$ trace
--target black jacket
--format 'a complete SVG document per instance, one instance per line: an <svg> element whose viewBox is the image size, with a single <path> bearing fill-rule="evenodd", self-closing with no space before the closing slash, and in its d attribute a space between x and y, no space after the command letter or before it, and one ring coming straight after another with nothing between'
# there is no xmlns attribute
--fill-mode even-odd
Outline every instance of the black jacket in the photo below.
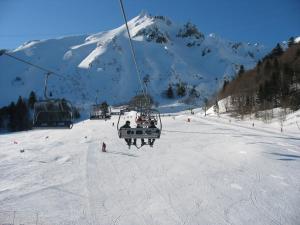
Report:
<svg viewBox="0 0 300 225"><path fill-rule="evenodd" d="M131 128L130 125L126 124L121 127L122 128Z"/></svg>
<svg viewBox="0 0 300 225"><path fill-rule="evenodd" d="M147 128L158 128L153 124L154 125L151 125Z"/></svg>

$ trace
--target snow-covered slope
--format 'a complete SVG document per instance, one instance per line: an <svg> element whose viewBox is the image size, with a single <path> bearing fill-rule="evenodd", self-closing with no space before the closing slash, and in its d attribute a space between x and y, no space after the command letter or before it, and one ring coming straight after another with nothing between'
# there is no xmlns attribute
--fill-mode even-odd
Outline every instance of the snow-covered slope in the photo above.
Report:
<svg viewBox="0 0 300 225"><path fill-rule="evenodd" d="M112 121L84 121L75 125L72 130L38 130L14 133L0 136L0 224L51 225L112 225L116 224L125 225L156 224L173 225L216 224L220 225L235 224L252 225L281 224L298 225L300 220L299 196L300 184L300 141L298 128L290 125L283 134L277 129L263 128L236 121L229 122L215 116L203 116L203 111L195 110L195 116L181 113L173 117L163 117L164 130L160 140L156 140L154 148L146 147L139 150L127 148L124 141L118 138L116 129L111 125L117 118L113 116ZM103 141L107 144L107 153L102 153L100 149ZM297 121L300 117L294 117L293 122Z"/></svg>
<svg viewBox="0 0 300 225"><path fill-rule="evenodd" d="M149 93L160 103L172 103L162 98L162 93L168 88L169 84L186 83L188 87L195 86L203 97L213 92L218 85L222 85L223 78L232 75L243 65L247 68L253 67L260 58L265 55L266 49L262 44L236 43L228 41L214 34L205 35L198 30L196 26L190 23L179 25L162 16L151 16L143 12L128 23L133 38L139 64L143 78L147 83ZM74 36L40 41L31 41L10 52L13 55L50 69L64 75L67 79L51 76L49 82L49 87L54 97L65 97L80 105L94 103L97 93L100 101L107 100L110 104L114 104L126 102L139 91L139 84L130 52L127 34L124 25L115 29L91 35ZM11 101L15 101L18 95L28 96L30 91L34 90L41 97L42 96L44 73L36 69L18 62L6 56L0 56L0 86L1 94L0 105L7 104ZM215 83L218 77L218 84Z"/></svg>

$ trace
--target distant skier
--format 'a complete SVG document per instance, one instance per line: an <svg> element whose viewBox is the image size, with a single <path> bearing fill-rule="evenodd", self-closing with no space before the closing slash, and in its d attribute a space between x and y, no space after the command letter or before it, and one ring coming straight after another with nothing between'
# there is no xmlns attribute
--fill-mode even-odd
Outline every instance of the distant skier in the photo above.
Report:
<svg viewBox="0 0 300 225"><path fill-rule="evenodd" d="M102 152L106 152L106 145L104 141L102 144Z"/></svg>
<svg viewBox="0 0 300 225"><path fill-rule="evenodd" d="M113 121L112 126L114 126L114 122Z"/></svg>

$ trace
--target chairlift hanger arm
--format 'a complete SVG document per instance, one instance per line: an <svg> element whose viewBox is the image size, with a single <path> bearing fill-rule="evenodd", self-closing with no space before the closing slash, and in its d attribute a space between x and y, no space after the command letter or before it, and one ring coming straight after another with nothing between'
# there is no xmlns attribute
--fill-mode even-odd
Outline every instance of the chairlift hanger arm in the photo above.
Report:
<svg viewBox="0 0 300 225"><path fill-rule="evenodd" d="M45 77L44 90L44 96L47 101L49 99L47 95L48 79L51 74L52 73L48 72Z"/></svg>

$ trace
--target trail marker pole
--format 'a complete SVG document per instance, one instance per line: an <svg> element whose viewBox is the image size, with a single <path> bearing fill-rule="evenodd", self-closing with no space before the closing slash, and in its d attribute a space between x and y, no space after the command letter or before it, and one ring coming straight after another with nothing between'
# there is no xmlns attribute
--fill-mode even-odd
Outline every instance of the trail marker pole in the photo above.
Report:
<svg viewBox="0 0 300 225"><path fill-rule="evenodd" d="M38 223L39 213L37 211L36 216L36 225L38 225Z"/></svg>
<svg viewBox="0 0 300 225"><path fill-rule="evenodd" d="M12 224L14 225L16 212L15 210L13 213L13 220Z"/></svg>

